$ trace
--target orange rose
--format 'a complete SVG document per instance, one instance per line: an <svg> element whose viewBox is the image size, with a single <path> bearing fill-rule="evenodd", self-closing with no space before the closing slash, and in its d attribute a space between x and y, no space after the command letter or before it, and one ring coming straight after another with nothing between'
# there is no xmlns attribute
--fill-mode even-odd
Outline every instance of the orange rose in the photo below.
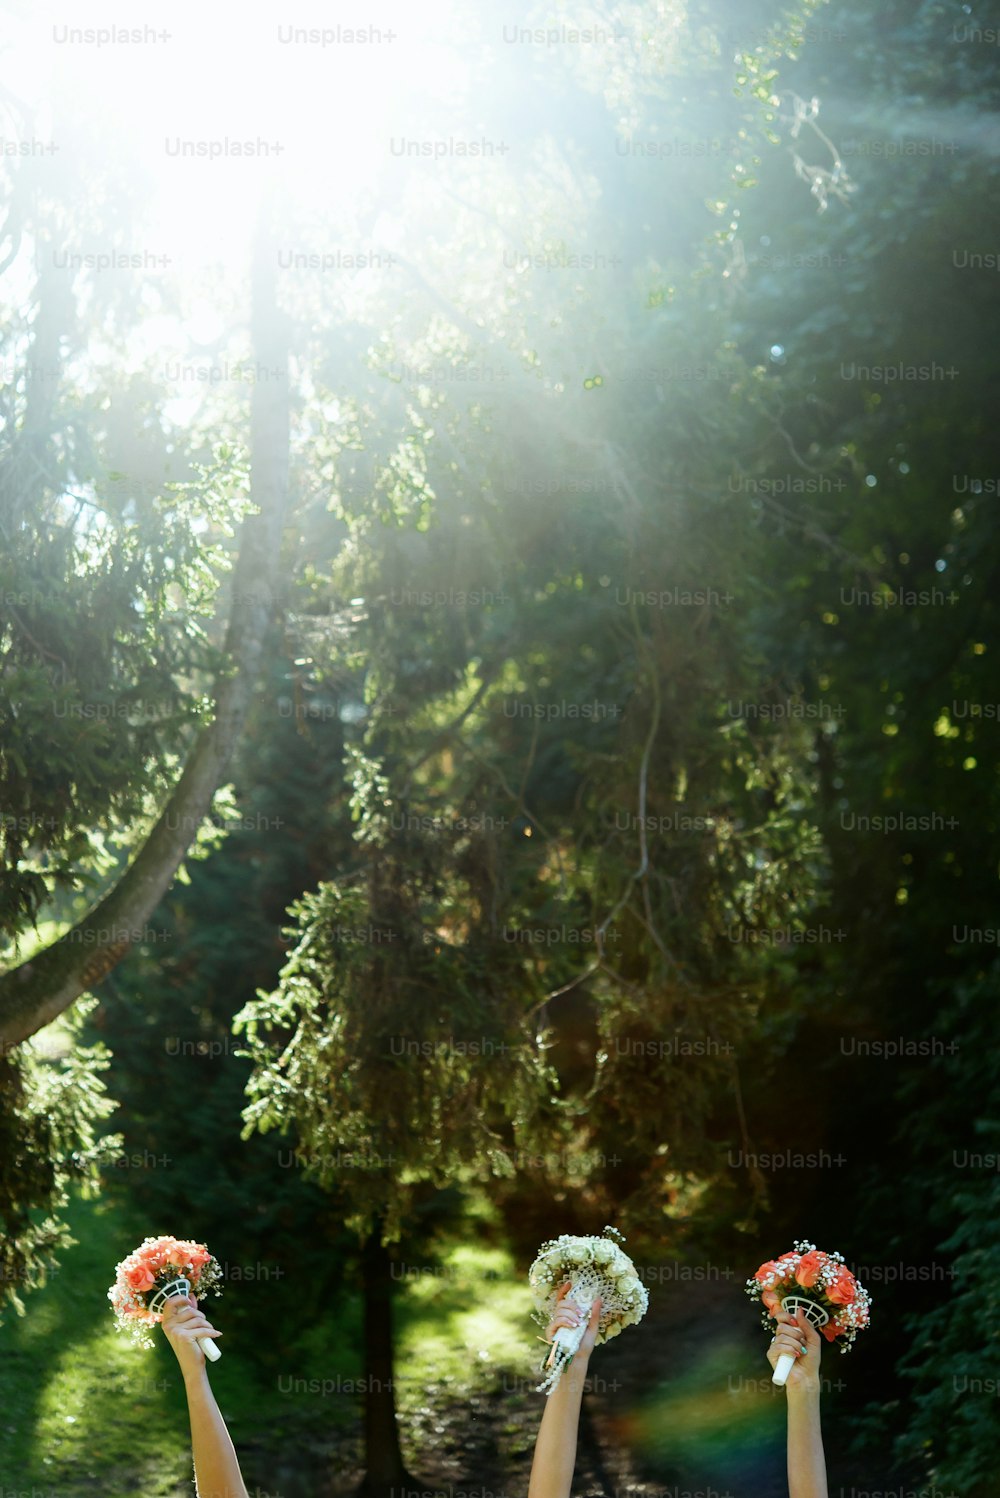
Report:
<svg viewBox="0 0 1000 1498"><path fill-rule="evenodd" d="M826 1292L829 1299L833 1304L840 1306L850 1305L856 1298L857 1290L853 1275L844 1267L839 1270L837 1276L827 1287Z"/></svg>
<svg viewBox="0 0 1000 1498"><path fill-rule="evenodd" d="M832 1342L840 1333L840 1327L831 1319L824 1324L820 1329L821 1333L828 1341Z"/></svg>
<svg viewBox="0 0 1000 1498"><path fill-rule="evenodd" d="M795 1280L804 1288L812 1288L825 1265L827 1257L824 1253L818 1250L813 1250L803 1255L795 1272Z"/></svg>
<svg viewBox="0 0 1000 1498"><path fill-rule="evenodd" d="M781 1306L781 1302L774 1290L768 1288L763 1290L761 1297L763 1303L772 1316L776 1316Z"/></svg>
<svg viewBox="0 0 1000 1498"><path fill-rule="evenodd" d="M154 1277L146 1265L141 1263L130 1268L125 1271L125 1278L131 1289L138 1292L146 1291L152 1288L155 1282Z"/></svg>
<svg viewBox="0 0 1000 1498"><path fill-rule="evenodd" d="M209 1262L211 1255L203 1245L187 1242L181 1244L182 1251L181 1260L190 1267L192 1273L196 1278L200 1273L201 1269Z"/></svg>
<svg viewBox="0 0 1000 1498"><path fill-rule="evenodd" d="M758 1282L762 1281L778 1269L776 1261L768 1261L761 1265L755 1273L754 1277Z"/></svg>

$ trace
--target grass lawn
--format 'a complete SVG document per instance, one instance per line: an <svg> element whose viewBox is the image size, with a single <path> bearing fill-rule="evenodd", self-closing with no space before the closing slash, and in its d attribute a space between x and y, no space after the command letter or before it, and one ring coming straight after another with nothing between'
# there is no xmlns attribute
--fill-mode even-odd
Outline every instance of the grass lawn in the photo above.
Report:
<svg viewBox="0 0 1000 1498"><path fill-rule="evenodd" d="M109 1197L75 1201L67 1215L76 1241L45 1288L27 1297L24 1318L6 1311L0 1338L0 1492L35 1488L67 1498L99 1493L105 1498L169 1498L193 1492L184 1392L172 1352L161 1339L153 1350L140 1349L116 1331L106 1293L115 1265L153 1227L129 1220L119 1200ZM422 1275L397 1284L399 1351L397 1389L404 1443L418 1461L426 1441L433 1445L442 1402L464 1406L471 1392L496 1382L502 1367L523 1365L533 1355L527 1293L503 1251L462 1246L455 1248L439 1275ZM306 1467L338 1449L357 1462L361 1396L302 1392L290 1379L360 1381L363 1371L358 1359L360 1320L356 1298L346 1294L335 1320L302 1328L282 1378L261 1374L232 1338L211 1375L217 1398L240 1450L249 1486L275 1492L274 1472L283 1470L290 1453ZM208 1308L225 1326L225 1297ZM292 1492L295 1480L289 1471L281 1491Z"/></svg>
<svg viewBox="0 0 1000 1498"><path fill-rule="evenodd" d="M0 1478L4 1487L55 1490L69 1498L101 1491L109 1495L145 1493L152 1498L184 1492L191 1464L185 1450L182 1392L167 1347L143 1353L116 1332L106 1293L117 1261L132 1247L120 1213L103 1202L76 1202L68 1215L78 1244L67 1253L45 1289L28 1296L23 1319L7 1311L0 1333Z"/></svg>

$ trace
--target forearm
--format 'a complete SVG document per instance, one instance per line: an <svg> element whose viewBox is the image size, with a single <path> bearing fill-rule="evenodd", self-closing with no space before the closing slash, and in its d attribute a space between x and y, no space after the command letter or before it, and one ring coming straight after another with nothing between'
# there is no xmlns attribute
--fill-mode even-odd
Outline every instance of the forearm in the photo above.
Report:
<svg viewBox="0 0 1000 1498"><path fill-rule="evenodd" d="M184 1379L190 1420L197 1498L248 1498L234 1447L210 1386L206 1371L201 1369Z"/></svg>
<svg viewBox="0 0 1000 1498"><path fill-rule="evenodd" d="M589 1360L589 1356L578 1353L564 1371L555 1389L546 1401L537 1439L529 1482L528 1498L569 1498L575 1465L580 1409Z"/></svg>
<svg viewBox="0 0 1000 1498"><path fill-rule="evenodd" d="M786 1391L787 1403L787 1462L789 1498L828 1498L826 1467L821 1433L819 1392L810 1390L799 1393L790 1388Z"/></svg>

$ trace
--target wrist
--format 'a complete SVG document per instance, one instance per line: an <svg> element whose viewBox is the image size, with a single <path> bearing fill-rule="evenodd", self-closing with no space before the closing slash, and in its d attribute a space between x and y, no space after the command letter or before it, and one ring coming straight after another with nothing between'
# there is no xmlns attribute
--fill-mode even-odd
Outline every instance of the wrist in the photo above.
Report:
<svg viewBox="0 0 1000 1498"><path fill-rule="evenodd" d="M577 1352L562 1374L563 1380L568 1380L574 1385L581 1385L588 1375L589 1359L589 1352Z"/></svg>
<svg viewBox="0 0 1000 1498"><path fill-rule="evenodd" d="M818 1381L808 1383L798 1382L794 1384L790 1383L786 1385L786 1395L789 1403L800 1406L819 1405L821 1389Z"/></svg>

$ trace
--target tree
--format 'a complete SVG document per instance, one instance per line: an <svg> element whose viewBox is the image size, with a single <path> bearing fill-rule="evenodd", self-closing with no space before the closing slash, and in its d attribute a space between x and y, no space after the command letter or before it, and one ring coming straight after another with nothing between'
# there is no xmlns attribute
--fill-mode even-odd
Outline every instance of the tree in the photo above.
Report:
<svg viewBox="0 0 1000 1498"><path fill-rule="evenodd" d="M509 1135L532 1110L528 1099L545 1084L545 1064L521 1018L514 963L489 927L488 907L480 907L479 929L471 928L468 900L459 898L464 877L448 870L441 855L418 857L419 839L385 842L386 786L358 765L356 804L365 808L363 868L352 882L326 883L296 904L297 943L276 991L252 1001L236 1019L255 1067L247 1086L246 1132L294 1128L303 1164L314 1179L335 1193L359 1238L365 1313L365 1444L368 1492L384 1492L409 1481L397 1438L393 1384L392 1276L387 1246L411 1226L421 1187L451 1190L457 1182L507 1170ZM486 862L476 840L461 839L465 872Z"/></svg>
<svg viewBox="0 0 1000 1498"><path fill-rule="evenodd" d="M244 520L240 552L235 569L232 609L216 684L213 720L203 730L161 815L123 876L86 916L49 948L0 977L0 1044L12 1047L52 1020L115 965L154 910L209 809L240 732L255 685L264 633L273 607L286 498L287 444L287 387L284 379L255 384L251 425L250 500L256 511ZM273 368L285 367L285 337L274 299L273 242L262 236L257 255L254 310L258 356ZM34 876L14 902L21 910L38 908L40 876ZM10 745L14 774L25 778L23 757ZM25 787L16 801L18 808L34 804L34 787ZM22 628L16 644L23 653L32 636ZM51 707L42 694L32 704L38 712ZM68 609L61 616L64 629L73 618ZM35 664L35 681L45 669L38 660Z"/></svg>
<svg viewBox="0 0 1000 1498"><path fill-rule="evenodd" d="M182 696L173 675L191 656L159 646L157 629L169 606L171 569L181 591L190 586L196 606L203 593L206 557L197 537L198 513L171 524L163 504L153 502L134 531L126 521L123 551L105 546L100 528L77 539L81 505L71 508L65 496L74 465L45 478L45 509L37 530L20 483L26 451L48 453L52 439L30 399L26 431L15 434L3 473L21 553L33 559L27 575L14 573L27 600L9 608L4 640L7 733L1 753L9 801L2 828L13 867L4 883L4 912L15 933L26 918L34 920L48 882L41 872L17 867L27 852L43 866L51 849L56 886L79 880L78 861L89 852L88 820L109 813L136 818L162 774L148 771L149 755L179 744L179 710L161 737L149 728L150 700L136 694L157 692L177 706ZM16 1047L63 1012L110 971L138 938L205 820L246 717L256 684L265 631L272 613L287 492L287 381L278 378L253 390L250 501L257 509L244 520L226 639L217 663L214 714L190 749L182 773L141 848L110 891L60 938L0 976L0 1041L8 1131L31 1153L29 1122L42 1109L46 1091L31 1099L31 1087L45 1074L13 1053ZM8 1267L15 1281L37 1279L42 1261L57 1240L50 1220L35 1229L32 1213L59 1206L67 1179L87 1165L93 1128L106 1109L96 1076L99 1066L80 1057L78 1145L52 1161L49 1175L7 1178L22 1194L0 1201L17 1263ZM284 368L285 332L274 302L274 255L265 230L258 241L254 301L257 349L275 370ZM97 733L48 734L46 725L61 701L69 724L95 721ZM210 520L224 521L227 492L223 485L202 498ZM35 359L52 355L49 321L41 314L35 337ZM104 610L79 625L79 602ZM53 701L52 659L64 672ZM140 621L121 638L123 616ZM154 529L167 516L166 546ZM117 728L105 729L104 705Z"/></svg>

